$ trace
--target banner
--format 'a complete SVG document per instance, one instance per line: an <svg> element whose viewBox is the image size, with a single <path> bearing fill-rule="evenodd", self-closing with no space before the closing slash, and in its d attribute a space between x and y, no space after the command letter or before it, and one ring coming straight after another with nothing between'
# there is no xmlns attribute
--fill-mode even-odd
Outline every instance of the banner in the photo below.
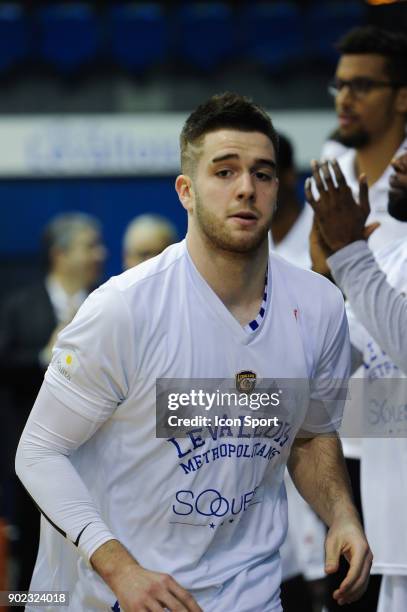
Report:
<svg viewBox="0 0 407 612"><path fill-rule="evenodd" d="M0 118L0 177L48 177L70 176L74 177L93 176L128 176L171 175L179 172L179 136L186 114L170 113L152 114L133 114L76 116L72 115L50 116L9 116ZM323 142L335 126L336 118L332 111L296 112L271 112L275 127L287 135L292 141L296 151L297 165L306 170L312 157L318 158Z"/></svg>

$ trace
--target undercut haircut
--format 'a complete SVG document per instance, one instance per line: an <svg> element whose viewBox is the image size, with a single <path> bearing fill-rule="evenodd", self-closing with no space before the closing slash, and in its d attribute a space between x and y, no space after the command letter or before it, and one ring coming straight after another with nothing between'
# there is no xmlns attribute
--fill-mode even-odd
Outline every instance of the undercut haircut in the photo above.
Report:
<svg viewBox="0 0 407 612"><path fill-rule="evenodd" d="M352 29L336 44L337 50L342 54L374 54L383 56L385 60L385 68L390 81L402 85L407 86L407 36L402 32L392 32L376 26L365 26Z"/></svg>
<svg viewBox="0 0 407 612"><path fill-rule="evenodd" d="M200 105L190 114L183 127L180 137L181 163L181 169L184 174L193 175L198 157L198 148L206 134L222 129L231 129L246 132L260 132L267 136L273 145L277 164L278 146L278 136L269 116L263 108L253 103L251 99L235 93L226 92L221 94L216 94Z"/></svg>

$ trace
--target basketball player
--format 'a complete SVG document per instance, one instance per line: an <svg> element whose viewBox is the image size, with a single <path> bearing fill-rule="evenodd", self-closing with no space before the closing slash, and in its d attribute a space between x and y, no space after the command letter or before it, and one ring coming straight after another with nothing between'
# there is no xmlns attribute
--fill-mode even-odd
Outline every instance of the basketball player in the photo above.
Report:
<svg viewBox="0 0 407 612"><path fill-rule="evenodd" d="M364 437L362 441L361 475L362 505L366 528L375 556L372 573L382 576L377 612L398 612L407 608L407 493L404 484L407 477L406 462L407 458L405 406L407 361L407 235L373 254L365 240L377 228L377 222L364 226L370 214L367 181L363 174L360 181L360 206L356 204L338 163L332 162L331 169L337 178L334 186L328 163L321 165L314 161L313 174L320 198L315 201L309 181L306 187L307 200L315 210L321 248L330 253L327 262L338 284L346 294L353 312L349 318L352 342L363 357L365 383L362 397ZM390 177L389 213L403 223L407 221L407 152L392 162L395 173Z"/></svg>
<svg viewBox="0 0 407 612"><path fill-rule="evenodd" d="M349 341L343 299L338 289L319 275L299 269L269 253L267 235L277 195L277 136L266 112L240 95L228 93L212 97L189 116L181 133L181 174L176 180L176 190L188 216L188 237L162 254L110 280L90 296L73 321L59 336L52 362L20 442L17 458L17 473L43 512L41 543L31 590L69 589L71 596L69 610L182 611L281 612L279 548L286 534L287 512L283 475L287 460L296 486L329 527L326 543L326 572L335 572L341 554L349 560L349 573L332 595L341 605L360 597L366 588L372 557L350 494L341 449L335 432L341 421L342 405L336 398L334 379L346 379L349 369ZM183 437L156 438L156 396L159 380L190 379L232 380L253 387L263 379L304 379L311 388L311 401L299 399L293 406L283 397L278 426L256 428L207 425L189 428Z"/></svg>

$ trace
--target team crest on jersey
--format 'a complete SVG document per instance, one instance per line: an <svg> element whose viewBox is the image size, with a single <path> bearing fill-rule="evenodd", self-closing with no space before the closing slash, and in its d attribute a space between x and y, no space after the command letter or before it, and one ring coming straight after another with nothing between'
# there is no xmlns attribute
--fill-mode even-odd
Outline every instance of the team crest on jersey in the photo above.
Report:
<svg viewBox="0 0 407 612"><path fill-rule="evenodd" d="M240 393L244 393L249 394L254 390L256 383L256 379L257 377L255 372L249 370L245 370L237 373L235 377L236 384L236 388Z"/></svg>

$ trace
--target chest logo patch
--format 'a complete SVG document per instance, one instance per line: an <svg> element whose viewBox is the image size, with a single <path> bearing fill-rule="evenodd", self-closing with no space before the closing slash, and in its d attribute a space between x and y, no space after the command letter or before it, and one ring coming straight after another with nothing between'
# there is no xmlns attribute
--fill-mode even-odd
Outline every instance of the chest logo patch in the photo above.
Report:
<svg viewBox="0 0 407 612"><path fill-rule="evenodd" d="M235 377L236 388L238 392L248 394L252 392L255 388L257 376L255 372L249 370L245 370L237 373Z"/></svg>

